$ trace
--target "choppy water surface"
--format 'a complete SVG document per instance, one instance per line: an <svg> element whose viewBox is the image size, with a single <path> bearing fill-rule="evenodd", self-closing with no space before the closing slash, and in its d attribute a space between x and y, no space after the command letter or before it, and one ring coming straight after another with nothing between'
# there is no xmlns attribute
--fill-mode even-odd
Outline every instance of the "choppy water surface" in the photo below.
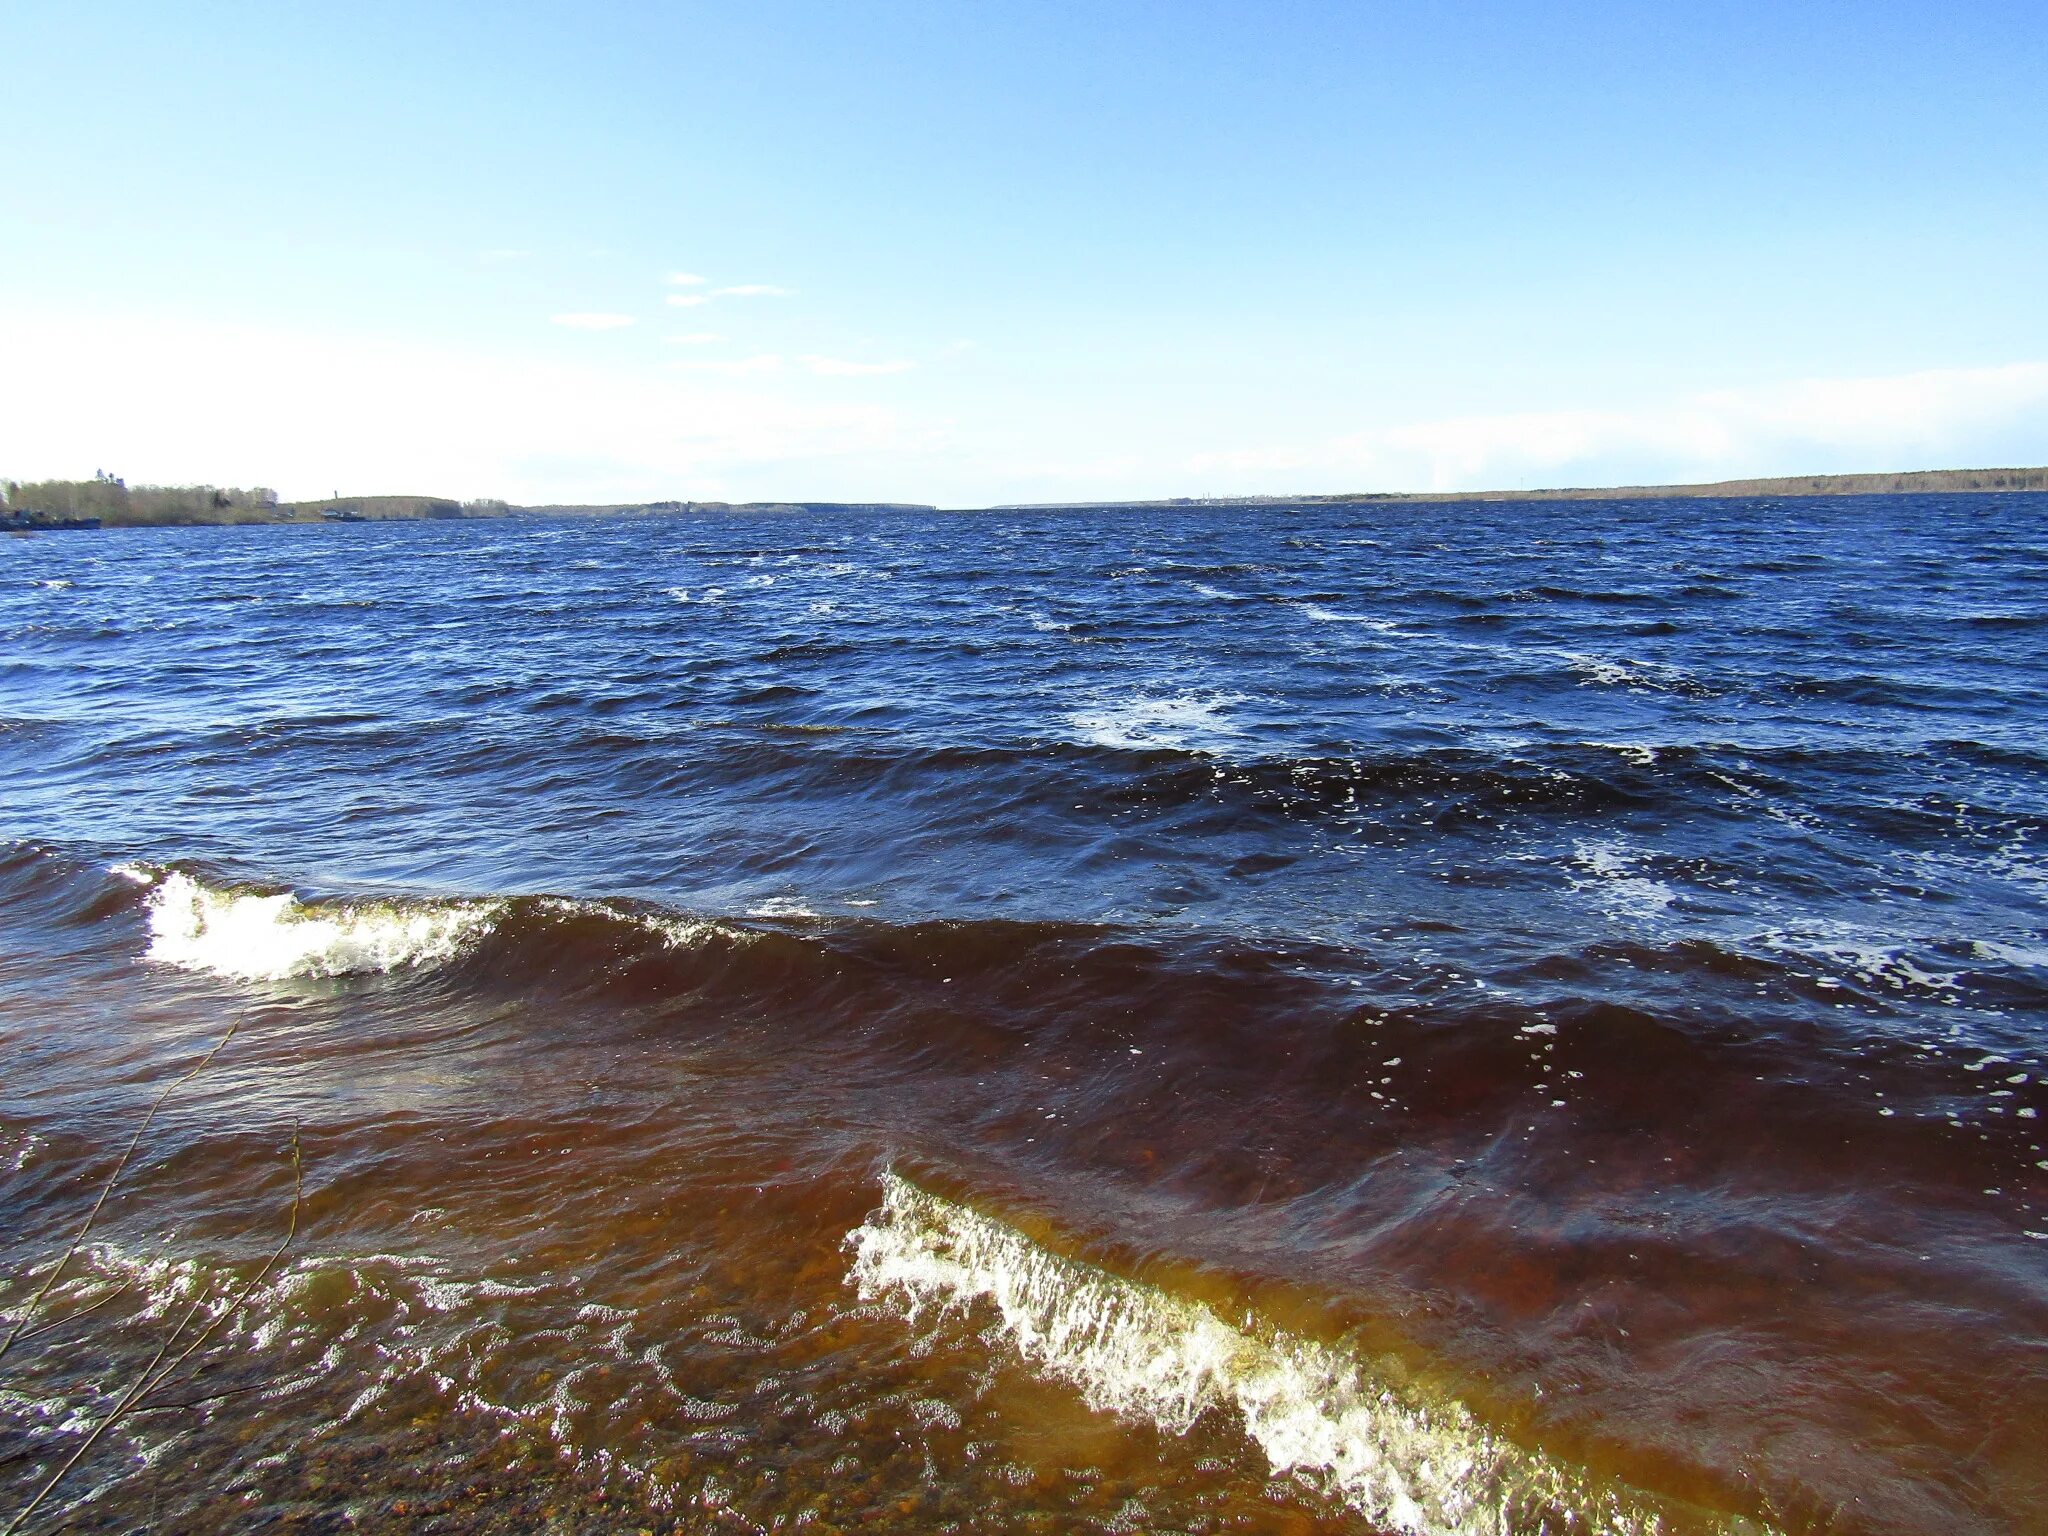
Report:
<svg viewBox="0 0 2048 1536"><path fill-rule="evenodd" d="M0 548L0 1246L0 1522L109 1422L24 1528L687 1531L1995 1532L2048 1529L2048 508L2027 497L392 525L45 535ZM50 1278L153 1100L165 1098L78 1252Z"/></svg>

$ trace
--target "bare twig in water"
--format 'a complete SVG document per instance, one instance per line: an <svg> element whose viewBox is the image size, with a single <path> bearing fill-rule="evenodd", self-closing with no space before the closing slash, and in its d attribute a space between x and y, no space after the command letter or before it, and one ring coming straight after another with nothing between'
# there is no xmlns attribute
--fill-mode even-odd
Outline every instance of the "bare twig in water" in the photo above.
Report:
<svg viewBox="0 0 2048 1536"><path fill-rule="evenodd" d="M53 1318L21 1335L21 1341L25 1342L78 1319L84 1317L124 1295L133 1288L133 1280L124 1282L85 1307L61 1317Z"/></svg>
<svg viewBox="0 0 2048 1536"><path fill-rule="evenodd" d="M5 1340L0 1342L0 1359L4 1357L21 1338L49 1292L77 1254L159 1110L175 1090L195 1077L213 1061L233 1038L240 1026L239 1018L197 1064L167 1085L152 1104L101 1189L99 1195L67 1251L45 1278Z"/></svg>
<svg viewBox="0 0 2048 1536"><path fill-rule="evenodd" d="M57 1471L16 1515L5 1529L4 1536L13 1536L42 1502L83 1458L106 1430L126 1414L146 1390L154 1372L205 1303L210 1293L210 1287L202 1290L172 1333L160 1347L148 1366L111 1410L99 1422Z"/></svg>
<svg viewBox="0 0 2048 1536"><path fill-rule="evenodd" d="M213 1318L207 1327L145 1390L145 1396L159 1387L205 1344L227 1319L242 1308L256 1289L269 1275L295 1238L303 1201L303 1181L299 1126L295 1119L291 1142L291 1153L294 1178L294 1198L290 1209L286 1234L261 1267L244 1285L232 1302Z"/></svg>
<svg viewBox="0 0 2048 1536"><path fill-rule="evenodd" d="M10 1522L0 1536L13 1536L112 1426L141 1409L147 1398L166 1383L218 1330L227 1319L240 1310L275 1267L296 1237L303 1201L303 1173L299 1125L294 1121L291 1144L294 1190L285 1236L259 1269L167 1366L163 1363L211 1295L211 1286L204 1289L138 1378L52 1476Z"/></svg>
<svg viewBox="0 0 2048 1536"><path fill-rule="evenodd" d="M132 1410L130 1416L134 1417L200 1407L252 1392L265 1390L275 1385L270 1381L264 1380L224 1389L194 1398L189 1398L167 1403L152 1404L148 1407Z"/></svg>

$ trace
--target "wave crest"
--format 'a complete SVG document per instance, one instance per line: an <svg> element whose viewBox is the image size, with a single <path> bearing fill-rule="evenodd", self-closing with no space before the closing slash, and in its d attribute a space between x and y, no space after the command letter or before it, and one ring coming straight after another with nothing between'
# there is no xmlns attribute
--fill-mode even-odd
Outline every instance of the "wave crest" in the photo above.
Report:
<svg viewBox="0 0 2048 1536"><path fill-rule="evenodd" d="M309 907L290 894L260 894L213 887L179 870L155 877L147 898L151 938L146 958L181 968L248 980L283 980L430 968L454 958L493 927L503 905L497 902L340 902Z"/></svg>
<svg viewBox="0 0 2048 1536"><path fill-rule="evenodd" d="M1091 1407L1149 1421L1170 1433L1184 1433L1209 1410L1234 1411L1277 1475L1304 1471L1377 1525L1417 1536L1503 1536L1507 1531L1544 1528L1545 1513L1561 1516L1567 1528L1623 1536L1647 1536L1665 1524L1649 1498L1597 1486L1584 1471L1505 1441L1454 1401L1433 1401L1375 1378L1363 1362L1341 1350L1284 1332L1251 1316L1238 1328L1202 1305L1050 1252L1000 1222L887 1173L883 1206L846 1239L854 1254L851 1277L864 1300L895 1302L912 1323L927 1309L959 1310L984 1301L998 1313L1000 1333L1036 1368L1074 1386Z"/></svg>

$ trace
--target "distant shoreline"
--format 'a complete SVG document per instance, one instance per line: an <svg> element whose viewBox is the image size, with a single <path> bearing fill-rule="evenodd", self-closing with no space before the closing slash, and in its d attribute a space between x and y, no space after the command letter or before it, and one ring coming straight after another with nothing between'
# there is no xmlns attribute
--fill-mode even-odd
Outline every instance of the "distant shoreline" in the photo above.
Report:
<svg viewBox="0 0 2048 1536"><path fill-rule="evenodd" d="M281 502L270 492L216 491L214 487L134 488L113 480L3 485L9 497L0 511L0 531L26 532L102 527L227 526L441 520L489 520L517 516L636 516L746 514L1096 510L1191 507L1208 508L1541 501L1632 501L1692 498L1822 498L1906 494L1971 494L2048 492L2048 467L1967 469L1758 478L1699 483L1444 492L1365 492L1044 502L949 508L913 503L793 501L740 503L670 500L631 503L522 505L414 495L338 497L318 501Z"/></svg>
<svg viewBox="0 0 2048 1536"><path fill-rule="evenodd" d="M1759 478L1680 484L1431 492L1365 492L1227 497L1008 504L986 510L1041 510L1135 507L1386 504L1582 500L1653 500L1695 498L1807 498L1928 493L2048 492L2048 468L1986 468Z"/></svg>

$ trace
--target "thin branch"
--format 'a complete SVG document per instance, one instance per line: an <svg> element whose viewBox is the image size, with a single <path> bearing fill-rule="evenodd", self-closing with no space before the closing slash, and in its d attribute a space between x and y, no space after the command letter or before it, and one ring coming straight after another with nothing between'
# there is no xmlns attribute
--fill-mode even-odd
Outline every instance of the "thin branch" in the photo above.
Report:
<svg viewBox="0 0 2048 1536"><path fill-rule="evenodd" d="M207 1054L195 1065L164 1088L150 1107L102 1188L97 1199L67 1251L46 1277L4 1342L0 1342L0 1358L4 1358L19 1339L51 1289L81 1248L109 1197L159 1110L175 1090L195 1077L216 1058L238 1031L241 1022L238 1018Z"/></svg>
<svg viewBox="0 0 2048 1536"><path fill-rule="evenodd" d="M147 1390L152 1375L205 1303L211 1291L210 1285L202 1290L172 1333L160 1347L148 1366L111 1410L101 1419L56 1472L15 1516L0 1536L13 1536L47 1497L86 1455L106 1430L121 1418Z"/></svg>
<svg viewBox="0 0 2048 1536"><path fill-rule="evenodd" d="M126 1294L133 1286L133 1280L124 1282L95 1301L77 1311L48 1321L22 1335L21 1342L26 1342L93 1312Z"/></svg>
<svg viewBox="0 0 2048 1536"><path fill-rule="evenodd" d="M210 1339L226 1320L242 1308L256 1289L268 1276L295 1239L303 1200L303 1178L299 1123L294 1119L291 1150L294 1179L294 1198L290 1209L286 1234L258 1271L244 1285L232 1303L217 1314L202 1333L159 1375L144 1388L144 1397L155 1391Z"/></svg>
<svg viewBox="0 0 2048 1536"><path fill-rule="evenodd" d="M108 1428L135 1411L205 1345L228 1318L238 1312L275 1267L296 1237L303 1200L303 1173L299 1124L294 1120L291 1147L295 1189L285 1236L256 1273L166 1367L164 1360L210 1296L211 1285L202 1292L137 1380L57 1471L14 1518L0 1536L13 1536L41 1503L77 1465Z"/></svg>
<svg viewBox="0 0 2048 1536"><path fill-rule="evenodd" d="M179 1400L174 1402L157 1404L131 1411L131 1418L204 1406L230 1398L252 1392L266 1390L274 1385L272 1381L264 1380L225 1389L198 1397Z"/></svg>

